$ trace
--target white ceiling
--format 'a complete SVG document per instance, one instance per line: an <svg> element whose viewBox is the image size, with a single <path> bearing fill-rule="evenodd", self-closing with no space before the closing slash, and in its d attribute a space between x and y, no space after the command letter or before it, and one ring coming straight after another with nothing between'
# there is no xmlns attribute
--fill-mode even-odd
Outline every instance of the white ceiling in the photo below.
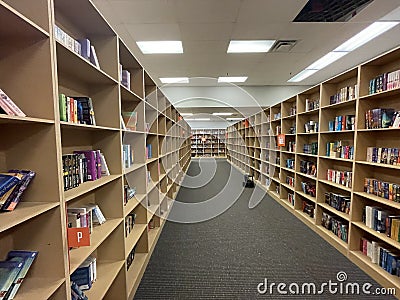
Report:
<svg viewBox="0 0 400 300"><path fill-rule="evenodd" d="M400 0L375 0L347 23L292 23L292 21L306 3L307 0L137 0L92 0L157 83L159 77L199 77L238 76L244 75L250 77L244 85L258 86L263 85L288 85L287 80L355 34L400 6ZM388 32L298 84L303 85L313 85L395 47L400 45L400 24ZM298 40L297 45L288 53L242 54L226 54L230 39L291 39ZM184 54L143 55L134 43L139 40L183 40Z"/></svg>

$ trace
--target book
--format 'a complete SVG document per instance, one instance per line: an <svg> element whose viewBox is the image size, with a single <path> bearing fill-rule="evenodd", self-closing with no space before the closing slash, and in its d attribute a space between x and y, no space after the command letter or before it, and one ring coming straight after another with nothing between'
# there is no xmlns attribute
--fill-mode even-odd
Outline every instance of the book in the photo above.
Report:
<svg viewBox="0 0 400 300"><path fill-rule="evenodd" d="M101 176L106 176L110 175L110 173L105 157L103 153L100 153L101 163Z"/></svg>
<svg viewBox="0 0 400 300"><path fill-rule="evenodd" d="M90 47L90 62L98 68L100 68L100 67L97 55L95 49L95 48L92 44Z"/></svg>
<svg viewBox="0 0 400 300"><path fill-rule="evenodd" d="M0 173L0 197L2 197L20 182L23 176L22 174L18 173L10 172L6 172L8 173ZM0 202L0 205L5 204Z"/></svg>
<svg viewBox="0 0 400 300"><path fill-rule="evenodd" d="M4 91L0 89L0 106L1 106L3 110L7 112L7 114L17 116L24 117L26 116L21 110L11 99ZM8 112L10 112L11 110L12 114ZM8 109L4 109L7 108L8 106Z"/></svg>
<svg viewBox="0 0 400 300"><path fill-rule="evenodd" d="M23 194L35 176L36 174L34 171L30 170L19 170L13 169L8 171L10 172L22 175L22 177L19 183L17 183L9 197L6 199L1 207L1 211L13 211L21 200Z"/></svg>
<svg viewBox="0 0 400 300"><path fill-rule="evenodd" d="M86 39L79 39L78 42L80 43L81 47L81 56L86 59L89 60L90 60L91 52L91 45L90 40L85 38Z"/></svg>
<svg viewBox="0 0 400 300"><path fill-rule="evenodd" d="M5 298L8 292L18 275L23 265L23 263L21 262L9 261L0 261L0 300L4 300L7 298Z"/></svg>
<svg viewBox="0 0 400 300"><path fill-rule="evenodd" d="M22 267L20 271L14 281L12 285L7 294L7 298L5 299L9 300L14 299L14 298L16 294L27 274L34 261L38 254L38 251L12 250L14 251L10 251L7 255L7 261L19 261L23 263Z"/></svg>

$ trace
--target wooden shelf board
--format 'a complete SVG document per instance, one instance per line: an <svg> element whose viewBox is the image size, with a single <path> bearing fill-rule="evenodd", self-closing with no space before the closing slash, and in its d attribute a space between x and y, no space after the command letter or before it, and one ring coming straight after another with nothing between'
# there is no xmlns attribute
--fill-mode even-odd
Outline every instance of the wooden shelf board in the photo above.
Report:
<svg viewBox="0 0 400 300"><path fill-rule="evenodd" d="M318 179L316 177L309 175L299 172L296 172L296 174L301 176L304 177L305 177L309 179L317 181Z"/></svg>
<svg viewBox="0 0 400 300"><path fill-rule="evenodd" d="M331 186L344 190L350 192L352 191L352 189L336 183L330 182L332 181L318 179L319 182L324 183Z"/></svg>
<svg viewBox="0 0 400 300"><path fill-rule="evenodd" d="M122 217L117 219L108 219L106 222L99 226L94 227L92 232L90 236L90 246L87 246L75 249L70 250L70 274L72 274L83 262L92 252L98 248L101 244L115 229L122 221Z"/></svg>
<svg viewBox="0 0 400 300"><path fill-rule="evenodd" d="M359 98L360 101L365 100L375 100L383 98L386 98L391 96L400 95L400 88L395 88L397 89L393 89L380 92L372 94L361 96Z"/></svg>
<svg viewBox="0 0 400 300"><path fill-rule="evenodd" d="M99 85L100 84L106 84L108 85L117 84L119 83L106 73L93 65L87 60L78 54L70 50L63 45L57 41L56 44L57 61L58 65L58 70L60 74L66 74L70 76L83 83Z"/></svg>
<svg viewBox="0 0 400 300"><path fill-rule="evenodd" d="M147 207L147 221L149 222L150 220L155 214L159 206L159 204L154 204L156 205L151 205Z"/></svg>
<svg viewBox="0 0 400 300"><path fill-rule="evenodd" d="M158 157L154 157L156 158L147 159L146 162L146 164L148 164L158 160Z"/></svg>
<svg viewBox="0 0 400 300"><path fill-rule="evenodd" d="M142 268L143 268L146 262L146 259L148 255L145 253L135 253L135 256L133 261L128 271L127 272L127 281L126 279L127 285L127 289L129 295L139 277L140 273L142 272Z"/></svg>
<svg viewBox="0 0 400 300"><path fill-rule="evenodd" d="M309 215L305 213L301 210L299 210L295 209L295 214L301 218L302 219L307 221L308 222L309 222L314 225L316 220L315 218L311 218Z"/></svg>
<svg viewBox="0 0 400 300"><path fill-rule="evenodd" d="M350 251L349 253L357 258L374 270L376 273L383 277L393 285L389 287L396 287L396 289L400 289L400 277L394 276L396 275L391 275L378 265L371 262L370 258L365 255L360 251Z"/></svg>
<svg viewBox="0 0 400 300"><path fill-rule="evenodd" d="M139 102L143 101L143 99L135 93L127 88L123 85L120 82L121 97L121 101L125 102L129 101L130 102Z"/></svg>
<svg viewBox="0 0 400 300"><path fill-rule="evenodd" d="M73 129L75 130L80 129L96 131L106 130L115 131L120 131L120 128L116 128L100 126L88 125L84 124L80 124L69 122L61 121L60 124L62 128L69 129Z"/></svg>
<svg viewBox="0 0 400 300"><path fill-rule="evenodd" d="M333 104L331 104L321 107L321 109L337 108L341 108L351 106L356 104L356 98L352 99L345 101Z"/></svg>
<svg viewBox="0 0 400 300"><path fill-rule="evenodd" d="M86 296L90 299L103 299L122 267L125 265L125 261L105 262L100 261L96 263L97 276L97 280L93 284L90 290L84 291Z"/></svg>
<svg viewBox="0 0 400 300"><path fill-rule="evenodd" d="M16 300L37 299L47 299L65 282L65 278L56 280L52 278L47 278L29 277L29 272L28 275L21 286L16 295L14 299Z"/></svg>
<svg viewBox="0 0 400 300"><path fill-rule="evenodd" d="M77 187L70 190L65 191L64 193L65 201L69 201L82 195L100 187L106 184L115 180L121 176L119 175L108 175L110 176L105 176L100 178L100 179L93 181L88 181L81 184Z"/></svg>
<svg viewBox="0 0 400 300"><path fill-rule="evenodd" d="M353 161L353 159L348 159L340 158L325 156L318 156L322 159L326 159L340 161L348 162L352 163Z"/></svg>
<svg viewBox="0 0 400 300"><path fill-rule="evenodd" d="M160 227L155 227L157 228L150 229L148 232L148 236L149 248L154 248L155 244L156 241L158 237L161 232L160 229Z"/></svg>
<svg viewBox="0 0 400 300"><path fill-rule="evenodd" d="M321 233L322 233L327 237L334 241L338 246L339 244L342 248L346 249L348 248L348 244L344 241L342 240L338 237L332 232L321 225L317 225L316 228L318 228L320 232Z"/></svg>
<svg viewBox="0 0 400 300"><path fill-rule="evenodd" d="M136 223L133 227L132 231L130 233L125 239L125 258L127 258L129 254L135 245L136 245L140 238L142 234L147 227L147 224L142 224Z"/></svg>
<svg viewBox="0 0 400 300"><path fill-rule="evenodd" d="M400 165L394 165L379 163L375 163L364 161L356 161L357 164L360 164L372 166L376 167L387 168L400 170Z"/></svg>
<svg viewBox="0 0 400 300"><path fill-rule="evenodd" d="M145 166L145 164L143 163L134 163L134 164L130 166L132 167L126 168L123 170L123 174L127 174L140 168Z"/></svg>
<svg viewBox="0 0 400 300"><path fill-rule="evenodd" d="M400 203L396 202L371 194L369 194L365 192L354 192L355 195L358 195L363 197L374 201L397 209L400 209Z"/></svg>
<svg viewBox="0 0 400 300"><path fill-rule="evenodd" d="M363 222L355 222L353 221L352 223L361 229L367 232L384 242L396 248L396 249L400 249L400 243L394 240L387 236L385 235L387 234L381 233L376 231L371 228L367 227Z"/></svg>
<svg viewBox="0 0 400 300"><path fill-rule="evenodd" d="M296 191L296 193L305 198L314 203L316 203L316 197L313 197L309 195L304 193L305 192L300 191Z"/></svg>
<svg viewBox="0 0 400 300"><path fill-rule="evenodd" d="M350 216L347 214L339 211L332 207L326 203L318 203L316 204L336 215L347 221L351 220L350 219Z"/></svg>
<svg viewBox="0 0 400 300"><path fill-rule="evenodd" d="M306 135L304 136L313 135L318 135L319 132L307 133L303 132L305 133L297 133L297 135Z"/></svg>
<svg viewBox="0 0 400 300"><path fill-rule="evenodd" d="M132 210L136 208L143 199L145 199L146 195L147 194L137 194L130 200L129 200L127 204L124 208L124 217L126 217Z"/></svg>
<svg viewBox="0 0 400 300"><path fill-rule="evenodd" d="M0 114L0 124L28 124L32 123L47 124L55 124L54 120L50 120L38 118L31 117L27 116L28 117L11 116L4 114Z"/></svg>
<svg viewBox="0 0 400 300"><path fill-rule="evenodd" d="M280 202L284 204L283 205L287 206L288 207L292 210L294 210L294 206L290 203L289 204L288 199L286 199L280 198Z"/></svg>
<svg viewBox="0 0 400 300"><path fill-rule="evenodd" d="M340 134L349 133L353 133L356 131L352 130L343 130L341 131L322 131L319 133L324 134Z"/></svg>
<svg viewBox="0 0 400 300"><path fill-rule="evenodd" d="M26 221L48 211L60 205L59 202L52 203L32 202L27 202L21 201L15 209L14 211L8 212L4 212L0 213L0 232L2 232Z"/></svg>
<svg viewBox="0 0 400 300"><path fill-rule="evenodd" d="M122 129L122 132L129 134L145 134L145 133L144 131L140 131L136 130L135 131L127 129Z"/></svg>
<svg viewBox="0 0 400 300"><path fill-rule="evenodd" d="M279 167L283 170L293 173L295 173L295 170L293 169L288 168L280 166L282 167Z"/></svg>
<svg viewBox="0 0 400 300"><path fill-rule="evenodd" d="M319 108L315 109L303 112L298 113L298 115L301 115L314 114L318 112L319 112Z"/></svg>
<svg viewBox="0 0 400 300"><path fill-rule="evenodd" d="M396 128L390 127L392 128L381 128L365 129L359 129L356 131L363 133L376 133L387 131L400 130L400 128Z"/></svg>
<svg viewBox="0 0 400 300"><path fill-rule="evenodd" d="M299 155L311 157L316 157L317 159L318 155L312 154L300 153L298 152L295 154Z"/></svg>
<svg viewBox="0 0 400 300"><path fill-rule="evenodd" d="M295 188L291 186L290 185L283 182L279 183L284 187L289 189L293 191L294 193L295 189Z"/></svg>
<svg viewBox="0 0 400 300"><path fill-rule="evenodd" d="M293 154L294 155L297 153L293 151L280 150L281 153Z"/></svg>

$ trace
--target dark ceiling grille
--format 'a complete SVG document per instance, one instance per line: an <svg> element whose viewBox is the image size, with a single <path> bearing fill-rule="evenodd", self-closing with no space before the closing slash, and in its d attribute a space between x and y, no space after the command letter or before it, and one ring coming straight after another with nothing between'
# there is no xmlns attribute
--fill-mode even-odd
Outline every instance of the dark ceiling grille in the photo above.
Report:
<svg viewBox="0 0 400 300"><path fill-rule="evenodd" d="M374 0L309 0L307 3L293 21L294 22L346 22L348 21Z"/></svg>

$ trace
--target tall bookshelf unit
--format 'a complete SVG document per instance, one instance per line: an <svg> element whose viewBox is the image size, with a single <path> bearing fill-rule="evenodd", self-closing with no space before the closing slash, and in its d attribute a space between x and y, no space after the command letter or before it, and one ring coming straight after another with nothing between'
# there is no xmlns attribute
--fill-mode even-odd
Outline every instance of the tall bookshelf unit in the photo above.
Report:
<svg viewBox="0 0 400 300"><path fill-rule="evenodd" d="M0 1L0 15L5 25L0 28L2 46L0 52L0 86L28 117L16 117L0 114L1 131L0 166L2 171L14 168L35 170L36 175L15 211L0 214L0 259L4 259L8 251L15 249L37 250L39 254L23 283L15 299L71 299L70 275L90 255L97 258L97 280L90 290L84 292L91 299L132 299L138 286L184 176L191 159L190 128L136 59L125 44L89 0L64 1L60 0L16 1ZM77 150L102 149L111 174L94 181L89 181L64 192L63 183L62 155ZM95 202L102 210L107 220L104 224L94 227L90 237L90 246L69 249L67 242L67 207L82 205ZM86 96L92 98L97 125L72 124L60 120L59 93ZM88 61L55 39L55 24L75 39L88 38L95 47L100 66L96 67ZM123 129L121 121L121 112L137 112L137 127L134 131ZM129 168L124 168L122 144L129 144L134 150L134 162ZM119 63L131 73L130 90L120 83ZM132 213L136 213L136 222L131 233L127 234L123 219ZM136 196L124 205L124 188L126 184L136 188ZM135 247L136 253L132 264L127 268L127 258ZM152 157L147 160L145 148L147 144L152 144Z"/></svg>
<svg viewBox="0 0 400 300"><path fill-rule="evenodd" d="M192 129L191 134L191 145L192 157L226 157L226 129Z"/></svg>
<svg viewBox="0 0 400 300"><path fill-rule="evenodd" d="M365 191L366 178L375 178L385 182L399 184L400 165L368 162L367 147L386 148L400 148L400 128L383 128L367 129L365 120L367 111L377 108L393 108L399 112L400 87L370 94L370 81L381 74L398 70L400 61L400 47L371 60L268 108L245 120L228 127L227 156L232 165L245 173L254 175L258 185L264 188L272 197L366 272L384 287L395 287L397 296L400 290L400 278L387 272L363 253L360 245L362 237L374 241L396 253L400 253L400 242L367 226L363 220L363 212L368 205L400 215L400 206L398 202L389 200ZM335 234L322 225L326 213L347 227L347 236ZM326 193L334 193L350 200L349 211L338 210L326 202ZM327 179L328 170L352 172L350 185L339 184ZM355 116L355 120L350 118L350 123L338 130L329 126L329 121L334 121L336 117L344 115ZM330 144L340 141L343 147L353 147L353 155L344 155L331 151ZM277 136L280 132L285 135L285 147L277 147ZM341 91L347 87L351 89L348 96L341 95ZM261 159L256 155L261 151ZM261 146L255 146L259 141Z"/></svg>

